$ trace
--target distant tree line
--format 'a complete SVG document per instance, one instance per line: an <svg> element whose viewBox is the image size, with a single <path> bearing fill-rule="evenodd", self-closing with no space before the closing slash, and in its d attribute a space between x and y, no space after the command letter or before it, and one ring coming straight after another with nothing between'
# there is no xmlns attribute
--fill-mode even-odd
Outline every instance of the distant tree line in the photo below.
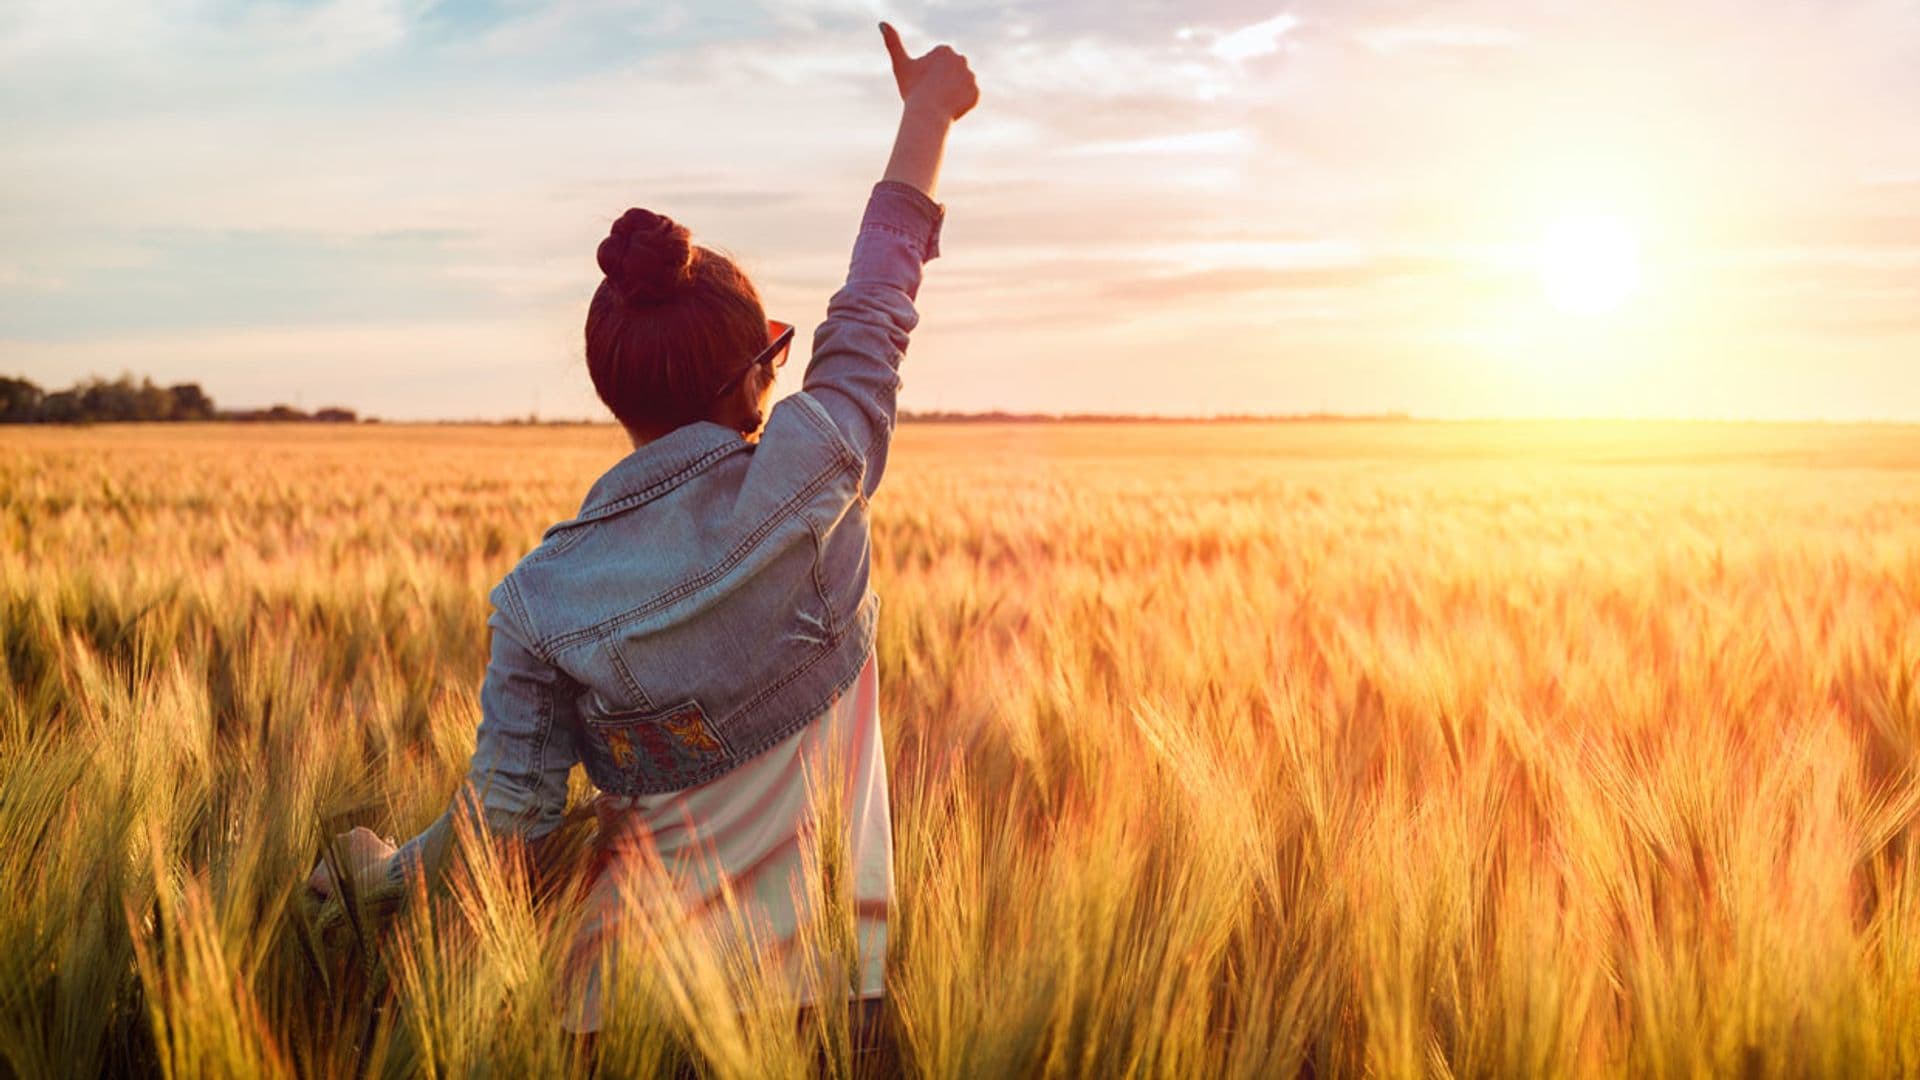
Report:
<svg viewBox="0 0 1920 1080"><path fill-rule="evenodd" d="M84 379L68 389L48 392L25 378L0 376L0 423L68 423L196 421L294 421L355 422L358 418L353 410L332 405L310 413L281 403L265 409L220 410L197 382L162 387L145 376L137 380L129 373L112 380L96 377Z"/></svg>
<svg viewBox="0 0 1920 1080"><path fill-rule="evenodd" d="M1411 418L1408 413L1400 411L1368 414L1320 412L1281 414L1240 413L1201 415L1164 415L1117 413L1043 413L996 411L979 412L937 411L901 411L897 418L904 423L1158 423L1181 424L1222 422L1403 422Z"/></svg>

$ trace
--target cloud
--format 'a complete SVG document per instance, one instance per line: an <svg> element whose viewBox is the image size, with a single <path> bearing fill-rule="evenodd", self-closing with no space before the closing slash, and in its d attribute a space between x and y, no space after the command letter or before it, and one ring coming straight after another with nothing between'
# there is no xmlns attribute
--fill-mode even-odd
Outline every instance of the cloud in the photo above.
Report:
<svg viewBox="0 0 1920 1080"><path fill-rule="evenodd" d="M259 56L262 52L282 64L290 62L326 66L397 46L407 38L410 24L429 4L420 0L330 0L317 6L269 5L247 9L231 30L231 40L221 43L228 48L242 48Z"/></svg>
<svg viewBox="0 0 1920 1080"><path fill-rule="evenodd" d="M1223 154L1237 155L1249 152L1255 146L1255 140L1249 130L1236 128L1210 131L1184 132L1174 134L1131 139L1111 140L1086 143L1072 147L1069 152L1080 155L1105 155L1138 156L1169 155L1183 157Z"/></svg>
<svg viewBox="0 0 1920 1080"><path fill-rule="evenodd" d="M1488 26L1432 24L1406 24L1380 27L1362 31L1357 38L1369 49L1388 54L1425 49L1439 49L1443 50L1505 48L1517 47L1525 42L1524 36L1508 28Z"/></svg>
<svg viewBox="0 0 1920 1080"><path fill-rule="evenodd" d="M1229 267L1119 279L1107 283L1101 291L1111 299L1171 305L1196 297L1216 298L1236 294L1309 291L1360 291L1376 289L1395 280L1420 276L1442 276L1458 271L1456 263L1407 257L1374 257L1348 262L1286 267Z"/></svg>
<svg viewBox="0 0 1920 1080"><path fill-rule="evenodd" d="M1061 98L1121 102L1157 99L1206 102L1218 100L1236 86L1231 67L1203 51L1171 48L1166 42L1130 43L1092 35L1060 41L1021 39L969 60L981 79L984 101L988 93L1019 110L1036 106L1046 111Z"/></svg>
<svg viewBox="0 0 1920 1080"><path fill-rule="evenodd" d="M1273 54L1279 50L1282 37L1299 26L1299 18L1289 13L1283 13L1257 23L1234 30L1223 32L1183 27L1175 36L1182 41L1204 36L1209 39L1208 50L1210 54L1230 63L1237 64L1250 59Z"/></svg>
<svg viewBox="0 0 1920 1080"><path fill-rule="evenodd" d="M0 20L0 80L17 85L58 86L94 98L86 84L99 81L110 95L115 87L144 87L168 97L195 89L266 79L284 80L393 49L408 41L412 27L436 0L329 0L316 4L275 3L227 7L190 3L174 8L154 3L116 3L109 0L28 0Z"/></svg>
<svg viewBox="0 0 1920 1080"><path fill-rule="evenodd" d="M405 230L351 236L254 230L153 230L108 248L112 256L63 279L46 270L28 270L29 275L63 281L62 288L0 291L0 336L16 340L69 341L142 332L370 320L438 314L499 314L507 291L451 272L480 240L476 234L450 230Z"/></svg>
<svg viewBox="0 0 1920 1080"><path fill-rule="evenodd" d="M472 15L465 5L453 3L434 13L433 26L442 36L448 54L480 61L496 61L507 58L539 58L551 69L592 56L636 58L686 44L706 29L696 12L685 3L637 4L627 0L549 0L510 9L495 19Z"/></svg>

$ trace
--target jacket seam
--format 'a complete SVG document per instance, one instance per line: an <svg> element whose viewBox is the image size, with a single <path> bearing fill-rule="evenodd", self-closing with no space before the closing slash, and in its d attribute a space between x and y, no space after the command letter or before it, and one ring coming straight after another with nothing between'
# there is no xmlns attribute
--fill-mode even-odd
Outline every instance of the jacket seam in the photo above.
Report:
<svg viewBox="0 0 1920 1080"><path fill-rule="evenodd" d="M812 520L802 516L813 538L814 552L810 576L822 607L829 641L837 641L840 635L837 630L835 614L821 577L821 568L824 557L824 543L817 525Z"/></svg>
<svg viewBox="0 0 1920 1080"><path fill-rule="evenodd" d="M523 558L522 562L533 562L559 555L572 547L586 532L582 529L567 530L563 524L551 527L543 532L541 544ZM555 532L562 532L561 537L549 544L544 541Z"/></svg>
<svg viewBox="0 0 1920 1080"><path fill-rule="evenodd" d="M860 465L858 455L846 438L844 433L830 420L815 415L811 409L801 408L802 414L815 429L827 438L834 451L835 456L844 467L857 470ZM814 408L824 408L814 401Z"/></svg>
<svg viewBox="0 0 1920 1080"><path fill-rule="evenodd" d="M648 501L683 483L695 473L702 471L720 458L743 449L747 444L742 441L735 444L723 444L708 451L681 468L653 482L646 487L584 510L571 522L556 526L561 529L574 524L589 523Z"/></svg>
<svg viewBox="0 0 1920 1080"><path fill-rule="evenodd" d="M599 634L602 647L606 649L611 663L622 680L625 687L643 710L652 711L654 707L650 697L638 683L618 649L609 630Z"/></svg>
<svg viewBox="0 0 1920 1080"><path fill-rule="evenodd" d="M902 227L888 223L875 222L867 225L861 232L868 234L883 232L904 241L909 248L908 254L923 266L930 261L933 246L927 233L916 234Z"/></svg>
<svg viewBox="0 0 1920 1080"><path fill-rule="evenodd" d="M873 471L873 467L880 447L884 444L890 445L893 419L885 416L882 423L875 425L875 429L871 436L860 478L862 491L865 492L867 478Z"/></svg>
<svg viewBox="0 0 1920 1080"><path fill-rule="evenodd" d="M502 585L508 601L507 617L517 624L514 628L525 640L528 652L543 662L551 664L550 656L544 653L513 572L509 571L502 579Z"/></svg>
<svg viewBox="0 0 1920 1080"><path fill-rule="evenodd" d="M847 629L843 629L840 634L831 636L828 643L804 663L777 681L763 689L720 722L723 726L730 723L732 719L750 711L797 679L834 651L846 637ZM866 606L864 596L861 606Z"/></svg>
<svg viewBox="0 0 1920 1080"><path fill-rule="evenodd" d="M838 681L813 707L796 711L796 719L788 723L776 725L755 742L735 751L733 758L725 764L730 768L767 749L794 731L817 718L821 711L856 681L868 657L877 647L877 625L875 638L862 650L861 663L850 665L851 672ZM765 696L785 686L818 663L832 655L847 636L843 633L842 638L827 648L788 678L742 709L756 707Z"/></svg>
<svg viewBox="0 0 1920 1080"><path fill-rule="evenodd" d="M531 785L535 792L538 811L545 811L545 803L540 800L543 794L541 790L544 781L546 749L553 729L555 688L552 678L540 680L540 712L539 731L533 755L534 775Z"/></svg>
<svg viewBox="0 0 1920 1080"><path fill-rule="evenodd" d="M824 487L836 470L831 465L818 473L802 488L775 509L723 558L707 570L636 606L593 625L561 635L549 642L549 647L556 652L573 644L619 628L669 605L719 580L741 562L781 521L792 509Z"/></svg>

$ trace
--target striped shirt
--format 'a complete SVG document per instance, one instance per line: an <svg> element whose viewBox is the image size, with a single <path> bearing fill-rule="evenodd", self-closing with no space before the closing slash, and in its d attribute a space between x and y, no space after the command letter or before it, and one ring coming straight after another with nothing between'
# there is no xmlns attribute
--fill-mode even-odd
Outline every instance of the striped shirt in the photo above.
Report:
<svg viewBox="0 0 1920 1080"><path fill-rule="evenodd" d="M601 948L618 932L628 896L663 868L675 884L680 905L714 939L738 938L738 923L726 910L722 883L731 887L736 905L757 925L758 947L783 952L799 1003L811 1004L799 952L791 947L806 914L795 901L806 902L802 864L815 809L809 799L808 777L838 776L846 810L847 845L860 972L859 998L883 995L887 908L892 894L892 844L885 761L878 715L876 662L870 654L854 683L800 731L714 780L675 792L640 796L599 795L594 804L600 825L599 868L587 898L584 922L574 942L570 968L579 977L567 1027L578 1032L597 1031L601 1024Z"/></svg>

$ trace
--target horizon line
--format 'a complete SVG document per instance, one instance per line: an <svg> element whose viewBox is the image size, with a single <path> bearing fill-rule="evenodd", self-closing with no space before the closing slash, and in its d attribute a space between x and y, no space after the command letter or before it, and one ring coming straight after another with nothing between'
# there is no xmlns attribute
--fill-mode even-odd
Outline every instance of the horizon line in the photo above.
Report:
<svg viewBox="0 0 1920 1080"><path fill-rule="evenodd" d="M1405 412L1365 413L1332 412L1177 414L1148 413L967 411L942 410L900 411L897 423L930 425L979 423L1038 424L1089 424L1112 423L1173 424L1235 423L1254 424L1355 423L1371 424L1576 423L1701 424L1777 426L1920 426L1920 417L1859 417L1855 418L1752 416L1490 414L1472 415L1428 415ZM420 426L576 427L619 426L612 417L464 417L390 418L370 415L360 417L357 424ZM298 421L204 421L208 423L302 423Z"/></svg>

